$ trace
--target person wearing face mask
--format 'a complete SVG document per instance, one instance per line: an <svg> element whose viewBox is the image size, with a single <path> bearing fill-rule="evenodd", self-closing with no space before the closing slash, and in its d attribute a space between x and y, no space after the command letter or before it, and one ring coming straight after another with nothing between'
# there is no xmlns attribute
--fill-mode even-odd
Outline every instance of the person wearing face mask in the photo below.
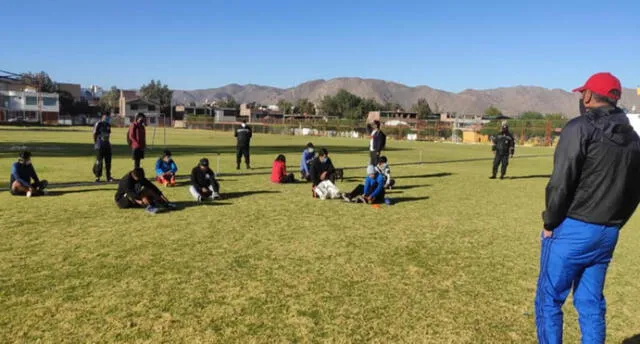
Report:
<svg viewBox="0 0 640 344"><path fill-rule="evenodd" d="M328 181L334 184L336 177L336 170L329 156L329 152L323 147L319 152L318 156L311 161L310 166L310 177L312 184L313 197L316 197L317 195L315 190L318 185L323 182Z"/></svg>
<svg viewBox="0 0 640 344"><path fill-rule="evenodd" d="M26 197L37 196L46 194L46 188L48 185L48 181L39 179L34 167L31 162L31 153L28 151L24 151L20 153L18 161L12 165L10 180L10 193L13 195L26 195Z"/></svg>
<svg viewBox="0 0 640 344"><path fill-rule="evenodd" d="M107 183L113 181L111 174L112 148L110 142L111 126L109 113L103 113L100 121L96 123L93 129L93 136L94 146L97 154L96 161L93 167L93 172L96 178L95 182L99 182L102 175L103 165L103 159L104 161L104 165Z"/></svg>
<svg viewBox="0 0 640 344"><path fill-rule="evenodd" d="M310 165L316 155L315 151L314 146L310 141L306 146L302 153L301 161L300 162L300 167L301 179L309 181L311 179L310 172Z"/></svg>
<svg viewBox="0 0 640 344"><path fill-rule="evenodd" d="M504 179L509 162L509 158L513 157L515 148L515 140L509 130L508 124L504 122L500 133L493 138L493 144L492 149L495 153L493 164L492 176L489 179L496 179L498 168L501 164L501 170L500 179Z"/></svg>
<svg viewBox="0 0 640 344"><path fill-rule="evenodd" d="M395 184L395 180L391 178L391 172L387 162L388 162L388 160L386 156L382 156L378 159L378 163L376 166L376 171L385 178L384 188L387 189L392 189Z"/></svg>
<svg viewBox="0 0 640 344"><path fill-rule="evenodd" d="M240 168L241 160L244 155L244 157L247 169L251 169L250 162L250 143L252 136L252 130L247 124L246 120L243 120L240 127L236 129L234 135L237 140L237 150L236 154L237 170L241 169Z"/></svg>
<svg viewBox="0 0 640 344"><path fill-rule="evenodd" d="M617 105L622 93L621 82L610 73L598 73L589 78L585 85L573 91L582 93L579 105L581 116L569 121L562 131L555 153L553 171L546 189L546 209L543 213L543 226L539 276L535 301L537 335L540 343L562 343L563 319L562 307L569 293L573 289L573 302L578 314L583 343L605 343L606 333L606 303L603 292L607 270L616 246L620 230L631 217L640 201L640 138L634 130L624 112Z"/></svg>
<svg viewBox="0 0 640 344"><path fill-rule="evenodd" d="M156 181L164 186L176 186L176 175L178 168L175 162L172 159L170 150L164 150L163 155L157 160L155 168L156 176Z"/></svg>
<svg viewBox="0 0 640 344"><path fill-rule="evenodd" d="M146 148L146 135L145 122L146 116L142 113L138 113L134 122L130 125L127 137L129 145L132 150L132 158L134 161L134 168L140 168L140 163L143 158L144 160L144 152Z"/></svg>

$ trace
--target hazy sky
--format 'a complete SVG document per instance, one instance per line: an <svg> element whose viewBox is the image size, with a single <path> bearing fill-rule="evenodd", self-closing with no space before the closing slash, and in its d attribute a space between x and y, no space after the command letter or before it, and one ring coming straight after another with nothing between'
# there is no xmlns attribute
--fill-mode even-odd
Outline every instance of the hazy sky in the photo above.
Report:
<svg viewBox="0 0 640 344"><path fill-rule="evenodd" d="M424 85L451 91L473 88L481 89L517 85L536 85L551 88L570 89L580 84L593 72L609 71L619 76L626 87L640 86L640 1L470 1L269 1L169 1L166 5L151 1L70 1L5 1L0 8L0 69L16 72L45 70L57 81L136 88L154 77L178 89L211 88L233 83L289 87L314 79L352 76L390 80L413 86Z"/></svg>

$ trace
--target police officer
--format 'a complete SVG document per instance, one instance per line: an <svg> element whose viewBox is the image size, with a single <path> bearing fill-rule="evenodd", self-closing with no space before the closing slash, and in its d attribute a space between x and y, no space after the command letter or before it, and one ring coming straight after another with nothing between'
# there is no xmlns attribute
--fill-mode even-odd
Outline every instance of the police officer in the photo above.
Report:
<svg viewBox="0 0 640 344"><path fill-rule="evenodd" d="M573 289L573 303L578 313L583 343L605 344L606 328L606 304L603 291L607 269L612 258L620 230L633 214L640 200L640 139L633 129L626 115L617 105L622 92L620 81L609 73L598 73L590 78L583 87L573 90L581 93L580 106L581 116L573 119L564 128L555 152L553 172L546 189L546 209L543 215L544 226L535 307L538 339L540 343L562 343L563 317L561 308L569 293Z"/></svg>
<svg viewBox="0 0 640 344"><path fill-rule="evenodd" d="M113 181L111 174L112 148L110 142L111 127L109 113L103 113L100 121L96 123L93 129L93 136L94 146L97 154L96 161L93 168L94 175L96 176L96 182L99 182L102 175L103 163L103 159L106 173L106 178L107 182Z"/></svg>
<svg viewBox="0 0 640 344"><path fill-rule="evenodd" d="M237 140L237 160L236 158L237 165L237 169L239 171L242 157L243 155L244 157L247 169L251 169L250 164L250 143L252 136L252 129L247 126L247 121L243 120L240 127L236 129L235 134L234 134Z"/></svg>
<svg viewBox="0 0 640 344"><path fill-rule="evenodd" d="M501 172L500 179L504 179L509 161L509 157L513 157L515 146L515 142L513 136L509 131L508 125L506 122L502 124L502 129L500 134L493 138L493 143L492 150L495 151L495 158L494 158L492 175L490 179L496 179L498 168L501 164Z"/></svg>

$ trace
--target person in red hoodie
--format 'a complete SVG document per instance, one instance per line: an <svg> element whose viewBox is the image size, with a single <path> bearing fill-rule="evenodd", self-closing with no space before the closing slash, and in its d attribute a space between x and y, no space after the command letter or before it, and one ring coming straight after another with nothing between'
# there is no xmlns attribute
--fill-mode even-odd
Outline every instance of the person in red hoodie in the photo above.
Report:
<svg viewBox="0 0 640 344"><path fill-rule="evenodd" d="M287 175L286 166L286 159L284 155L280 154L273 163L271 178L272 183L291 183L295 182L295 178L292 172Z"/></svg>
<svg viewBox="0 0 640 344"><path fill-rule="evenodd" d="M144 151L146 147L146 130L144 124L145 124L146 116L142 113L138 113L136 117L135 122L130 125L127 138L130 146L132 150L132 158L134 161L134 168L140 168L140 162L144 157Z"/></svg>

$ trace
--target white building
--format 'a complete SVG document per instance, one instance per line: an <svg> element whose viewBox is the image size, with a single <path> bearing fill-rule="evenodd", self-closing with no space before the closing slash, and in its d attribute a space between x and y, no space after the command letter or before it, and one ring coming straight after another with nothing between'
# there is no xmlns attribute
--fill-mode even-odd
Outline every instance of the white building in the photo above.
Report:
<svg viewBox="0 0 640 344"><path fill-rule="evenodd" d="M148 125L155 126L159 124L161 115L160 110L160 105L156 103L145 100L141 98L133 91L127 91L121 90L120 100L119 102L120 116L124 118L125 124L127 125L133 122L138 113L142 113L146 116Z"/></svg>
<svg viewBox="0 0 640 344"><path fill-rule="evenodd" d="M59 116L59 97L57 93L49 93L37 92L29 90L25 91L3 90L0 93L0 122L25 122L47 124L58 124Z"/></svg>

